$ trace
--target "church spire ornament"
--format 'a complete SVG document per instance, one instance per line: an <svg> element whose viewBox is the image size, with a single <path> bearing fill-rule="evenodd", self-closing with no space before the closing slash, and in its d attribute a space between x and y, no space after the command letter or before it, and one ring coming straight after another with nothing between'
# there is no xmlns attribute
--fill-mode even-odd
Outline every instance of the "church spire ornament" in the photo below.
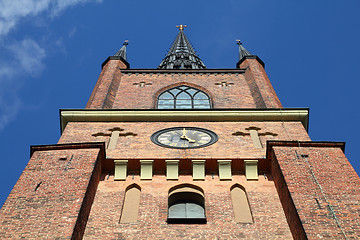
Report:
<svg viewBox="0 0 360 240"><path fill-rule="evenodd" d="M251 53L245 49L242 45L242 43L239 39L235 41L238 43L236 43L239 47L239 62L243 57L247 56L251 56Z"/></svg>
<svg viewBox="0 0 360 240"><path fill-rule="evenodd" d="M178 25L177 28L179 28L179 32L175 40L169 50L166 56L163 60L158 67L158 69L205 69L206 67L202 61L197 55L191 44L187 38L183 30L188 26L184 25Z"/></svg>
<svg viewBox="0 0 360 240"><path fill-rule="evenodd" d="M127 60L126 52L126 48L129 43L128 44L128 40L125 40L122 47L120 49L114 56L119 56L123 58L125 60Z"/></svg>
<svg viewBox="0 0 360 240"><path fill-rule="evenodd" d="M175 27L179 28L179 31L183 31L186 26L187 28L187 25L179 25Z"/></svg>

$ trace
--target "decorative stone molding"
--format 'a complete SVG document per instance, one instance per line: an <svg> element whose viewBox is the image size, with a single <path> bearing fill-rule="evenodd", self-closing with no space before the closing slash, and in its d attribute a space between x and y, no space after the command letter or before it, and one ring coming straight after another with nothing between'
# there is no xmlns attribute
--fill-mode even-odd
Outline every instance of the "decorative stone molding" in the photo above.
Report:
<svg viewBox="0 0 360 240"><path fill-rule="evenodd" d="M245 175L247 180L258 180L258 160L244 160L245 170Z"/></svg>
<svg viewBox="0 0 360 240"><path fill-rule="evenodd" d="M143 180L151 180L153 175L153 161L155 160L140 160L141 167L140 174L140 179Z"/></svg>
<svg viewBox="0 0 360 240"><path fill-rule="evenodd" d="M231 168L231 164L232 160L217 160L218 162L219 172L219 176L220 180L231 180L232 178Z"/></svg>
<svg viewBox="0 0 360 240"><path fill-rule="evenodd" d="M177 180L179 175L179 168L178 166L179 160L166 160L166 176L168 180Z"/></svg>
<svg viewBox="0 0 360 240"><path fill-rule="evenodd" d="M126 180L127 174L127 166L128 160L114 160L115 166L114 180Z"/></svg>
<svg viewBox="0 0 360 240"><path fill-rule="evenodd" d="M205 178L205 160L192 160L193 168L193 180L204 180Z"/></svg>

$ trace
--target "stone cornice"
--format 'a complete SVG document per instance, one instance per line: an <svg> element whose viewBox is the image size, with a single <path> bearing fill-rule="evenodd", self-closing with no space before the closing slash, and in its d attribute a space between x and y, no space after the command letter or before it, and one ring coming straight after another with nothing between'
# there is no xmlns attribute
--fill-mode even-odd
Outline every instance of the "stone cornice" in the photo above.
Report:
<svg viewBox="0 0 360 240"><path fill-rule="evenodd" d="M196 109L192 110L164 110L154 109L150 110L146 109L142 110L114 109L60 109L60 118L61 132L64 130L68 122L191 122L195 122L199 121L204 122L212 122L233 121L237 122L252 121L276 121L280 122L295 121L300 121L306 130L308 129L309 113L309 109L305 108L282 108L280 109L220 109L200 110Z"/></svg>
<svg viewBox="0 0 360 240"><path fill-rule="evenodd" d="M241 74L245 72L245 69L238 69L240 68L235 69L231 68L232 69L120 69L122 73L130 73L137 74L135 73L148 74L152 74L156 73L163 74L167 73L168 74L187 74L185 73L192 74L211 74L232 73L236 73Z"/></svg>
<svg viewBox="0 0 360 240"><path fill-rule="evenodd" d="M341 142L321 141L288 141L274 140L270 140L272 141L267 141L266 147L267 146L266 152L267 158L268 159L270 159L271 155L270 157L271 152L274 147L297 147L295 148L301 147L305 148L309 147L313 147L334 148L340 148L344 153L345 151L345 142Z"/></svg>

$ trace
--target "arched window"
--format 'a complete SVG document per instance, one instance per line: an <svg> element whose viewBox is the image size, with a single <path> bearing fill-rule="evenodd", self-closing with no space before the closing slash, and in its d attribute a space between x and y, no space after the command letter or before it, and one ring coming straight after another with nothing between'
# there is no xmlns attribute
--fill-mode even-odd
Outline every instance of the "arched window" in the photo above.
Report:
<svg viewBox="0 0 360 240"><path fill-rule="evenodd" d="M206 223L205 210L205 206L204 195L201 189L191 185L185 184L176 187L172 189L169 193L168 204L168 214L167 223Z"/></svg>
<svg viewBox="0 0 360 240"><path fill-rule="evenodd" d="M138 218L138 212L140 200L140 191L141 191L139 186L135 184L130 185L126 190L120 221L120 223L129 223L136 222Z"/></svg>
<svg viewBox="0 0 360 240"><path fill-rule="evenodd" d="M204 92L198 89L184 85L182 85L167 90L162 93L158 96L157 108L160 109L211 109L211 104L209 96Z"/></svg>
<svg viewBox="0 0 360 240"><path fill-rule="evenodd" d="M235 184L235 185L231 187L231 194L233 207L235 218L235 222L244 223L253 223L253 220L251 212L250 207L245 190L243 187L238 184Z"/></svg>

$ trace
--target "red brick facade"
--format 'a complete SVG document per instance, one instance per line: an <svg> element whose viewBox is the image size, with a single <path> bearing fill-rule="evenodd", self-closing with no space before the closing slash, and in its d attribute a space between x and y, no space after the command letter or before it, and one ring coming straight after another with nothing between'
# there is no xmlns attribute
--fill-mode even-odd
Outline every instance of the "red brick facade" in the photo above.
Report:
<svg viewBox="0 0 360 240"><path fill-rule="evenodd" d="M0 221L1 225L0 238L5 239L78 239L82 237L86 224L91 206L100 177L101 166L101 162L104 158L104 145L101 143L87 143L83 144L68 144L48 146L36 146L32 148L32 157L6 201L1 210Z"/></svg>
<svg viewBox="0 0 360 240"><path fill-rule="evenodd" d="M359 191L360 179L344 155L343 150L344 144L334 143L300 142L270 142L268 148L272 163L271 166L275 184L276 185L289 222L291 222L290 226L298 239L304 239L306 235L310 239L328 238L333 239L360 239L360 221L359 216L360 208L359 204L360 200L360 195ZM302 227L300 223L296 218L300 219Z"/></svg>
<svg viewBox="0 0 360 240"><path fill-rule="evenodd" d="M205 181L193 182L191 176L183 176L177 181L169 181L162 175L157 175L150 181L141 181L137 175L133 180L131 175L126 181L118 182L110 178L100 182L84 237L86 239L102 239L104 235L108 239L239 239L243 238L250 239L273 239L278 238L291 239L291 233L287 224L273 181L261 176L258 182L246 181L244 175L235 175L232 181L220 181L216 174L213 180L211 175L207 175ZM207 224L195 225L191 224L185 225L167 224L167 196L170 188L181 183L191 183L203 188L205 196L205 205ZM125 188L132 183L137 183L141 188L141 201L139 211L139 220L135 223L119 224L124 192ZM235 223L230 193L230 187L239 182L246 189L254 220L252 224Z"/></svg>
<svg viewBox="0 0 360 240"><path fill-rule="evenodd" d="M167 70L151 69L129 69L127 64L120 59L110 58L105 62L97 83L84 111L85 117L79 120L68 122L57 145L33 147L31 159L0 212L0 238L73 239L290 239L352 239L360 238L359 205L360 197L358 177L344 155L342 143L322 143L312 142L302 122L288 119L263 67L263 63L255 56L248 56L238 63L238 69ZM137 114L136 110L156 109L158 96L162 91L178 85L186 85L202 90L210 97L213 113L220 109L257 109L265 115L271 110L277 109L281 117L267 121L258 116L256 120L242 120L214 121L209 117L207 121L161 121L161 110L156 111L160 117L156 122L149 120L115 121L110 116L105 120L99 116L98 120L87 120L86 115L97 114L95 109L124 110ZM183 182L201 189L204 195L206 224L167 224L169 190ZM195 127L209 129L217 134L219 140L210 146L194 149L175 149L162 147L153 143L150 138L152 134L162 129L174 127ZM239 184L245 191L252 218L252 223L242 223L234 221L234 212L230 190L235 184ZM134 183L140 188L140 200L136 221L129 223L120 223L126 189ZM116 160L127 160L127 178L121 181L114 180ZM205 160L205 180L193 180L193 160ZM247 180L244 160L257 160L258 180ZM227 180L219 179L219 160L231 160L231 178ZM142 160L152 160L153 174L152 179L144 180L140 178ZM178 179L167 180L167 160L178 160ZM110 148L109 143L115 129L119 135L114 148ZM260 146L255 143L254 136L259 138ZM187 115L198 114L188 110Z"/></svg>

